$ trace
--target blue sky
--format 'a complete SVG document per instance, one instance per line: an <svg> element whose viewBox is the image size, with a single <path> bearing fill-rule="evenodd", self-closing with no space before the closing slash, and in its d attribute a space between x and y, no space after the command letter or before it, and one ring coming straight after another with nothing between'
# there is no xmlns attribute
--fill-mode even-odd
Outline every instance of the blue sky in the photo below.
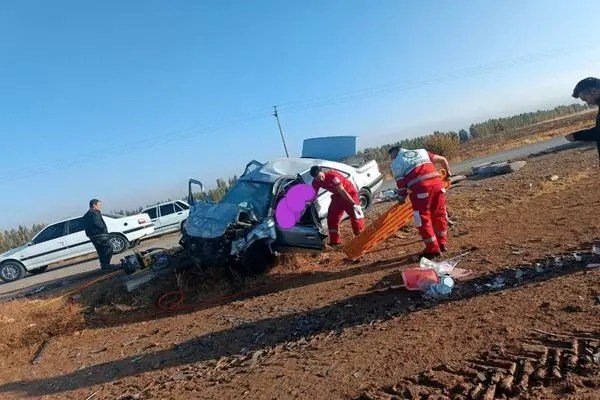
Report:
<svg viewBox="0 0 600 400"><path fill-rule="evenodd" d="M129 208L184 194L188 178L193 177L212 185L216 178L239 174L250 159L267 160L284 155L271 106L280 104L280 115L290 153L299 156L303 138L325 135L358 135L361 148L427 133L434 129L457 129L490 117L571 102L570 91L579 78L598 73L600 48L593 36L600 4L595 0L576 0L569 4L561 0L447 1L350 0L266 1L105 1L101 2L12 0L0 3L0 178L3 188L0 198L0 228L53 220L83 213L90 197L102 198L106 208ZM374 88L373 96L344 97Z"/></svg>

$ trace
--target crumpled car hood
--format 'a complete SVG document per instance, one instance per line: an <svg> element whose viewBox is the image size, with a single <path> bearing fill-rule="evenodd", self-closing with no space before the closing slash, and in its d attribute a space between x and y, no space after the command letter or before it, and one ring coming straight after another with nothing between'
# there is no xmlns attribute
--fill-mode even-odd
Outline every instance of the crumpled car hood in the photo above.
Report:
<svg viewBox="0 0 600 400"><path fill-rule="evenodd" d="M240 253L248 248L255 242L262 239L266 239L270 242L274 241L276 237L275 221L271 218L267 218L262 222L258 225L253 228L245 237L232 242L231 255L239 254Z"/></svg>
<svg viewBox="0 0 600 400"><path fill-rule="evenodd" d="M215 204L203 203L198 203L192 204L185 227L187 234L193 237L199 237L207 239L217 238L223 235L229 225L236 222L240 213L247 210L239 205L233 204L219 203Z"/></svg>
<svg viewBox="0 0 600 400"><path fill-rule="evenodd" d="M193 237L199 237L205 239L212 239L224 235L227 227L238 220L240 212L247 212L250 210L239 205L222 203L218 204L196 203L190 207L190 212L185 227L187 234ZM245 236L232 242L230 255L234 255L239 254L251 246L256 240L267 239L270 243L276 239L275 222L273 218L267 218L259 223L249 230Z"/></svg>

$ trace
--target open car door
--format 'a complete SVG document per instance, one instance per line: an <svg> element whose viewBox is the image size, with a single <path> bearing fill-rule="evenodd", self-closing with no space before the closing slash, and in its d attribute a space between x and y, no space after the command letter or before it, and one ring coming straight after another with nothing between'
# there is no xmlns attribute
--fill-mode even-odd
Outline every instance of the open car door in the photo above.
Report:
<svg viewBox="0 0 600 400"><path fill-rule="evenodd" d="M273 250L280 252L319 252L323 251L325 246L324 239L328 236L324 234L315 206L311 202L306 208L301 218L294 227L287 229L282 228L276 223L276 239L272 245ZM284 198L290 188L298 184L304 184L304 180L299 176L296 179L288 177L280 178L275 184L273 188L273 201L270 209L274 216L276 206L280 200Z"/></svg>
<svg viewBox="0 0 600 400"><path fill-rule="evenodd" d="M200 187L200 198L201 198L200 202L211 203L208 195L204 187L203 183L197 180L193 179L189 179L188 186L188 203L190 207L193 207L197 201L196 196L193 190L193 185L196 185Z"/></svg>

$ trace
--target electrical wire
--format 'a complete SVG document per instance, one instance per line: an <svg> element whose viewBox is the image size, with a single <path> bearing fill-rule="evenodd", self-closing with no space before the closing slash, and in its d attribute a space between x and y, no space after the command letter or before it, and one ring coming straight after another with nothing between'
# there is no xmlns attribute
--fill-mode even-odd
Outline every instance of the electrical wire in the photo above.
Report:
<svg viewBox="0 0 600 400"><path fill-rule="evenodd" d="M279 110L288 113L315 109L346 102L391 94L415 89L448 81L480 75L495 71L506 69L517 65L530 64L540 60L573 54L591 48L588 44L572 48L565 47L539 53L512 58L494 63L482 64L438 77L411 82L396 83L373 88L364 89L336 96L321 97L306 101L297 101L279 104ZM84 164L92 160L96 161L187 139L193 137L203 136L251 122L272 117L271 110L261 111L236 118L228 122L203 128L179 130L169 134L156 135L125 145L119 144L97 150L67 159L49 162L35 166L7 172L0 177L3 182L8 182L41 174L51 170L58 170Z"/></svg>
<svg viewBox="0 0 600 400"><path fill-rule="evenodd" d="M270 112L264 112L264 113L241 117L224 124L202 129L180 131L176 133L168 135L160 135L125 145L118 145L101 149L66 160L62 160L55 162L50 162L33 167L30 167L15 171L8 172L0 177L3 182L8 182L27 177L33 176L51 170L59 170L70 167L84 164L92 160L99 160L114 157L132 152L182 140L193 137L205 135L261 119L264 119L271 116Z"/></svg>
<svg viewBox="0 0 600 400"><path fill-rule="evenodd" d="M444 82L474 76L482 75L491 72L505 69L519 65L530 64L545 59L574 54L592 48L588 45L583 45L575 48L564 47L544 52L521 56L493 63L482 64L457 71L441 76L413 82L406 82L391 84L373 88L363 89L337 96L314 98L310 100L302 102L300 101L285 103L279 105L280 110L287 112L313 109L344 102L383 95L410 90Z"/></svg>

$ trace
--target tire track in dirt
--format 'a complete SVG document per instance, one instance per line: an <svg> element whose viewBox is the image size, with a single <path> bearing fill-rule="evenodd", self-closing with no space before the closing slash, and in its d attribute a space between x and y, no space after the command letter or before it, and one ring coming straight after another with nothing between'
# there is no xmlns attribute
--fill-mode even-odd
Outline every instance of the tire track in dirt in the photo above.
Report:
<svg viewBox="0 0 600 400"><path fill-rule="evenodd" d="M538 331L521 341L518 347L508 350L501 348L496 348L481 354L475 359L463 361L453 365L445 364L405 379L392 386L368 389L354 400L409 400L455 399L474 400L517 399L538 392L540 388L554 388L565 382L567 390L577 390L572 386L597 387L592 377L598 376L600 369L593 359L600 349L600 329L595 332L564 335Z"/></svg>

